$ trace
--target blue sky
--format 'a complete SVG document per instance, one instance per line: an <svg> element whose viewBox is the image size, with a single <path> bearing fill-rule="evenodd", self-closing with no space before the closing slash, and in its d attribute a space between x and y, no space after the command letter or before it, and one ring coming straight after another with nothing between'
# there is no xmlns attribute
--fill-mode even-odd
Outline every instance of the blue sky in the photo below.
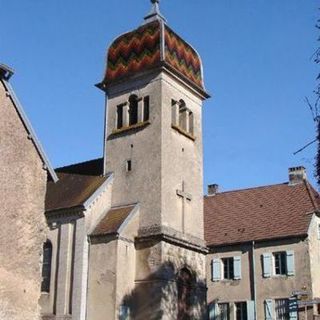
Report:
<svg viewBox="0 0 320 320"><path fill-rule="evenodd" d="M315 78L319 69L311 60L317 45L316 19L320 17L319 4L314 0L162 0L161 9L171 27L195 47L202 56L206 87L213 97L204 104L204 184L218 183L222 190L228 190L287 181L287 170L289 166L303 165L307 167L310 179L313 183L313 165L315 153L315 145L294 157L293 152L315 138L314 126L309 110L303 101L305 96L311 96L316 84ZM106 49L115 37L140 25L143 17L150 9L149 0L57 0L53 1L33 0L0 0L1 18L0 41L0 62L8 64L16 70L12 83L52 163L57 166L102 156L103 117L104 99L102 92L93 86L102 79L105 66Z"/></svg>

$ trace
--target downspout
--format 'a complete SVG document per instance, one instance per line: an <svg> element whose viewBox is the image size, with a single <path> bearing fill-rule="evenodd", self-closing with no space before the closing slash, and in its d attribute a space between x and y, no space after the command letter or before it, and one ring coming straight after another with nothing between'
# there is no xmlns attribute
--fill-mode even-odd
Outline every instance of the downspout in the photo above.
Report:
<svg viewBox="0 0 320 320"><path fill-rule="evenodd" d="M88 301L89 285L89 276L90 260L90 252L91 244L91 240L90 236L87 236L88 250L88 256L87 254L88 259L87 274L87 282L86 287L87 285L86 296L86 305L85 320L89 319L88 318Z"/></svg>
<svg viewBox="0 0 320 320"><path fill-rule="evenodd" d="M254 319L257 320L257 302L256 285L256 272L255 255L255 241L252 241L252 261L253 283L253 289L254 307Z"/></svg>

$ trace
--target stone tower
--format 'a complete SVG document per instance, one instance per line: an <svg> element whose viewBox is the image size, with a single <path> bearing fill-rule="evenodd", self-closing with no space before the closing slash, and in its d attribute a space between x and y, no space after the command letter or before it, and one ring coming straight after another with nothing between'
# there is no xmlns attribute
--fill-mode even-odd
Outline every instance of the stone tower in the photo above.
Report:
<svg viewBox="0 0 320 320"><path fill-rule="evenodd" d="M160 14L158 1L153 1L153 6L144 23L134 31L121 35L110 45L105 78L99 86L106 94L106 117L104 171L114 173L114 180L112 190L112 206L117 207L135 204L139 204L139 222L138 232L135 238L135 285L132 293L123 300L120 313L125 314L130 313L134 319L177 319L187 315L201 319L204 313L205 295L205 252L203 222L203 162L202 139L202 101L209 97L204 88L201 61L197 52L168 26L164 17ZM191 287L197 291L198 301L190 301L195 295L188 291Z"/></svg>

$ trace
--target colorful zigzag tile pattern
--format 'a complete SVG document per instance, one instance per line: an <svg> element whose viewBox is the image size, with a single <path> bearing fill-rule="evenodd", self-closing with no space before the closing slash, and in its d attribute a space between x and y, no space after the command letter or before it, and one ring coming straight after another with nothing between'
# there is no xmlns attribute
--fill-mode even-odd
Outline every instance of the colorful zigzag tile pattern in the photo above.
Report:
<svg viewBox="0 0 320 320"><path fill-rule="evenodd" d="M144 25L133 31L125 34L115 40L109 49L108 54L107 71L103 83L106 86L116 81L135 74L158 66L163 62L170 66L176 71L198 86L203 89L201 62L199 57L195 50L168 27L164 26L164 41L162 41L161 26L159 21L155 21ZM161 56L161 51L164 52L164 57Z"/></svg>
<svg viewBox="0 0 320 320"><path fill-rule="evenodd" d="M183 75L200 87L203 88L201 62L199 57L195 50L175 33L171 29L166 26L165 29L165 61L178 71Z"/></svg>
<svg viewBox="0 0 320 320"><path fill-rule="evenodd" d="M160 63L160 25L157 21L141 27L131 32L125 34L116 39L109 49L108 56L107 73L104 82L107 84L116 80L153 67Z"/></svg>

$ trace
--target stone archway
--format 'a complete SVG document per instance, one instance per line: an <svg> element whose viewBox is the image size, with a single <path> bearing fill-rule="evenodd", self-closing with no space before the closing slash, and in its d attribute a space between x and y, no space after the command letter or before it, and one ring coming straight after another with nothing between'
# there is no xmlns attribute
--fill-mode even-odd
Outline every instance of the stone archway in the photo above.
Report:
<svg viewBox="0 0 320 320"><path fill-rule="evenodd" d="M178 311L177 320L190 320L192 316L192 301L193 293L195 285L195 280L193 274L186 268L182 268L177 275L177 294L178 302L177 300L178 307Z"/></svg>

